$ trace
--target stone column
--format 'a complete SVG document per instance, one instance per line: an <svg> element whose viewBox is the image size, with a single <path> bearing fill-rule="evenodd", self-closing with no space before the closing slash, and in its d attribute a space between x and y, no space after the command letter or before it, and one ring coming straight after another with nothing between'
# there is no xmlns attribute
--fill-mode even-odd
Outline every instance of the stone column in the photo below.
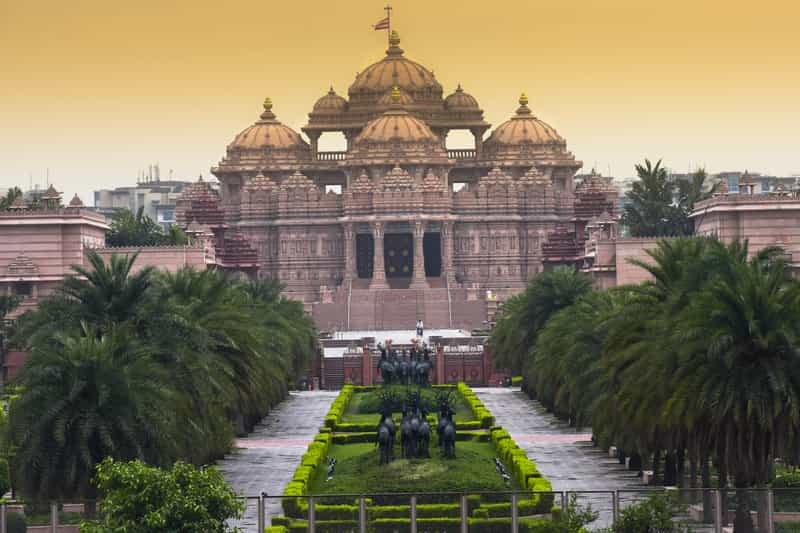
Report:
<svg viewBox="0 0 800 533"><path fill-rule="evenodd" d="M353 223L347 223L343 225L344 239L345 269L344 276L344 280L351 280L357 278L356 259L355 231Z"/></svg>
<svg viewBox="0 0 800 533"><path fill-rule="evenodd" d="M480 159L482 157L483 145L483 138L484 130L480 129L474 129L470 131L473 135L475 140L476 158Z"/></svg>
<svg viewBox="0 0 800 533"><path fill-rule="evenodd" d="M384 259L384 224L381 222L373 222L372 229L374 244L373 271L372 280L370 284L370 289L388 289L388 285L386 281Z"/></svg>
<svg viewBox="0 0 800 533"><path fill-rule="evenodd" d="M312 154L312 159L316 160L318 152L318 141L321 135L321 132L314 131L312 132L306 132L307 136L309 137L311 150Z"/></svg>
<svg viewBox="0 0 800 533"><path fill-rule="evenodd" d="M421 221L416 221L414 228L414 255L413 274L412 281L410 285L410 289L427 289L428 287L425 276L424 259L424 248L423 244L424 234L424 223Z"/></svg>
<svg viewBox="0 0 800 533"><path fill-rule="evenodd" d="M455 283L455 274L453 262L453 222L443 222L442 227L441 235L442 273L449 286Z"/></svg>

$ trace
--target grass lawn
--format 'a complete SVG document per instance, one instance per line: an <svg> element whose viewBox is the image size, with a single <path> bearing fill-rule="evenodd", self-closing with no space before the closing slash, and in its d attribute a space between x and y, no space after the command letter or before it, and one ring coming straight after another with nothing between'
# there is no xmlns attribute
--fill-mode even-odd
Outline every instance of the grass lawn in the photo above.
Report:
<svg viewBox="0 0 800 533"><path fill-rule="evenodd" d="M438 447L434 444L430 446L431 459L401 460L399 444L395 446L395 460L387 465L379 465L378 449L371 443L333 445L327 456L338 459L333 479L326 482L327 473L325 466L327 459L318 469L308 491L313 494L344 494L423 491L502 491L520 488L513 482L509 487L495 470L494 461L495 453L491 443L462 441L456 443L456 459L441 459Z"/></svg>
<svg viewBox="0 0 800 533"><path fill-rule="evenodd" d="M379 417L378 411L371 407L376 404L376 399L380 390L366 392L358 392L354 393L342 416L341 423L372 423L377 424ZM455 422L471 421L476 420L469 406L466 402L459 394L455 394L456 403L455 406ZM401 414L396 411L394 418L399 419ZM406 389L398 386L397 390L401 393ZM427 391L432 391L432 389L423 389ZM435 411L429 414L437 414Z"/></svg>

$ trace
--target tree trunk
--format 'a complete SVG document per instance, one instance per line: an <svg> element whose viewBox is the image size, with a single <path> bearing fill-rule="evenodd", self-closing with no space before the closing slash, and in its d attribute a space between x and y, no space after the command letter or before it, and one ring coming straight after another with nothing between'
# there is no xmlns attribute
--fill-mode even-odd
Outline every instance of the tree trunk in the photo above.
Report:
<svg viewBox="0 0 800 533"><path fill-rule="evenodd" d="M658 484L660 465L660 461L661 451L658 449L656 449L653 454L653 464L652 468L653 472L653 484Z"/></svg>
<svg viewBox="0 0 800 533"><path fill-rule="evenodd" d="M750 513L751 503L749 485L743 477L737 476L735 481L737 502L736 512L734 522L734 533L755 533L755 530Z"/></svg>
<svg viewBox="0 0 800 533"><path fill-rule="evenodd" d="M665 454L664 475L664 486L676 486L676 468L675 455L673 451L669 451Z"/></svg>
<svg viewBox="0 0 800 533"><path fill-rule="evenodd" d="M630 456L629 466L629 470L634 471L640 472L641 476L642 464L642 458L640 454L636 453Z"/></svg>
<svg viewBox="0 0 800 533"><path fill-rule="evenodd" d="M728 500L727 487L728 483L727 476L727 468L718 457L715 463L718 468L718 488L721 492L722 520L722 525L728 525Z"/></svg>
<svg viewBox="0 0 800 533"><path fill-rule="evenodd" d="M703 491L702 497L703 505L703 523L713 523L713 503L711 487L711 483L710 462L709 457L705 455L701 457L701 479Z"/></svg>
<svg viewBox="0 0 800 533"><path fill-rule="evenodd" d="M680 448L676 453L676 483L679 488L683 488L686 486L685 479L685 448Z"/></svg>

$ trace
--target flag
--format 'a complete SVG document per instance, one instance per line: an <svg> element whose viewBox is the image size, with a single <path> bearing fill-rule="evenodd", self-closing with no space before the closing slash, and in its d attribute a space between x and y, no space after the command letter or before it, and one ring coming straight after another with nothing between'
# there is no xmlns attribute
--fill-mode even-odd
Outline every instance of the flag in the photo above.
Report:
<svg viewBox="0 0 800 533"><path fill-rule="evenodd" d="M390 21L389 17L387 17L381 20L373 26L374 30L384 30L389 29L390 25Z"/></svg>

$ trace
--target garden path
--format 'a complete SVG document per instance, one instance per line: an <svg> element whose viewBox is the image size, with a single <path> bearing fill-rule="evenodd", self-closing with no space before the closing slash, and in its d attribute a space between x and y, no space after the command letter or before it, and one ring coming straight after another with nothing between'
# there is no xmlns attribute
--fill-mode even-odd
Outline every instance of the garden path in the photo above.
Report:
<svg viewBox="0 0 800 533"><path fill-rule="evenodd" d="M324 417L339 391L304 391L290 393L289 397L274 408L272 412L260 422L251 434L236 441L235 450L218 463L219 468L236 492L244 496L257 497L262 491L272 496L281 495L286 485L291 479L300 458L324 422ZM257 501L250 500L243 519L231 524L247 532L257 532ZM281 512L280 500L266 499L267 526L271 516Z"/></svg>
<svg viewBox="0 0 800 533"><path fill-rule="evenodd" d="M640 489L645 488L636 472L628 471L615 459L609 457L607 452L592 446L590 428L575 429L552 415L539 403L531 399L517 388L472 388L479 398L494 416L497 424L508 430L512 437L536 464L541 473L550 480L554 491L610 491L603 494L589 494L579 495L580 504L590 503L593 509L601 514L592 528L610 523L612 508L611 490ZM630 493L621 495L622 501L631 499L634 495Z"/></svg>

